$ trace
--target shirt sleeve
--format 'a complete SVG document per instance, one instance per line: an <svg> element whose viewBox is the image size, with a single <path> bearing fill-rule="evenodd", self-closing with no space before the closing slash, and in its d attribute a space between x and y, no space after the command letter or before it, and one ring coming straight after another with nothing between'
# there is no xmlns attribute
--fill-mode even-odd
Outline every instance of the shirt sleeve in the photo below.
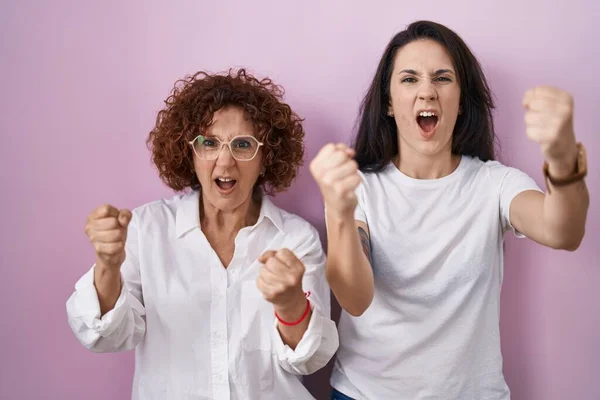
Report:
<svg viewBox="0 0 600 400"><path fill-rule="evenodd" d="M367 219L365 211L366 207L365 200L366 202L365 187L365 178L363 173L359 171L360 177L361 175L362 182L357 188L355 192L358 200L358 203L355 209L354 216L356 220L363 222L368 225Z"/></svg>
<svg viewBox="0 0 600 400"><path fill-rule="evenodd" d="M504 167L504 169L500 185L500 214L503 233L505 233L512 230L515 235L520 238L524 238L525 236L514 228L510 221L510 206L514 198L519 194L528 190L533 190L542 192L536 182L527 174L515 168L509 167Z"/></svg>
<svg viewBox="0 0 600 400"><path fill-rule="evenodd" d="M279 365L285 370L293 374L300 375L312 374L326 365L337 351L339 343L337 328L334 321L330 317L330 292L325 275L325 267L326 257L321 244L318 233L312 226L310 238L301 244L293 253L305 264L305 272L303 280L303 289L311 303L312 314L308 327L299 343L294 350L284 343L278 331L276 318L273 327L273 338Z"/></svg>
<svg viewBox="0 0 600 400"><path fill-rule="evenodd" d="M114 308L102 316L97 293L94 283L94 273L95 265L77 281L74 291L68 299L66 303L68 322L73 332L80 343L93 352L113 352L133 349L145 335L145 315L138 258L137 221L135 213L128 227L126 246L126 258L121 268L121 291Z"/></svg>

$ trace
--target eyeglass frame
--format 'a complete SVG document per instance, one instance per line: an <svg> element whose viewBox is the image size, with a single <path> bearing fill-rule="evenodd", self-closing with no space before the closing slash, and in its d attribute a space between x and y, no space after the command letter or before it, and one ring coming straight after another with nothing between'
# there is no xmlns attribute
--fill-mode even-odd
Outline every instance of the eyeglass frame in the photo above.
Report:
<svg viewBox="0 0 600 400"><path fill-rule="evenodd" d="M204 159L200 158L196 151L194 147L194 143L199 137L208 138L203 135L198 135L192 140L188 142L190 144L195 155L198 159L206 161L212 161L218 159L219 156L225 144L228 148L230 153L233 158L238 161L250 161L254 159L258 153L260 147L264 145L264 143L260 141L253 136L249 135L239 135L234 137L230 140L226 142L216 137L213 137L221 143L219 150L214 153L218 155L213 159ZM238 138L251 138L255 140L258 144L257 150L256 151L252 158L246 159L240 159L236 158L231 147L231 143Z"/></svg>

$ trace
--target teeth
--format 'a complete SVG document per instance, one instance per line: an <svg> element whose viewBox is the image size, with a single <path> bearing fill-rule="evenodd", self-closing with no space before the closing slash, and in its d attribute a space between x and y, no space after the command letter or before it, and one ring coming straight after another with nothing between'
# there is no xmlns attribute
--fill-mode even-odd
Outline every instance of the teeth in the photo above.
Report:
<svg viewBox="0 0 600 400"><path fill-rule="evenodd" d="M230 178L229 178L217 178L219 181L224 182L230 182L234 180Z"/></svg>
<svg viewBox="0 0 600 400"><path fill-rule="evenodd" d="M436 116L436 113L432 112L426 112L424 111L420 113L419 116L424 117L431 117Z"/></svg>

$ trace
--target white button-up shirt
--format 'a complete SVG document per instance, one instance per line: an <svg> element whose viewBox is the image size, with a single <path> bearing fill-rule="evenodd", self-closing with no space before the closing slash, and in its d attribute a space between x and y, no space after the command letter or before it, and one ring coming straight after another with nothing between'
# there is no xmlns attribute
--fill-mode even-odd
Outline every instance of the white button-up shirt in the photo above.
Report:
<svg viewBox="0 0 600 400"><path fill-rule="evenodd" d="M336 325L330 318L330 294L324 273L325 257L317 231L306 221L277 207L264 196L257 224L241 229L235 239L235 251L230 265L225 269L199 227L199 197L197 191L144 205L134 210L126 244L126 259L121 268L122 290L113 310L102 316L93 280L93 267L75 284L75 291L67 301L68 321L78 340L87 348L96 352L110 352L136 349L135 373L132 396L133 400L268 399L313 399L298 376L312 373L326 365L339 347ZM256 285L260 263L256 260L265 250L275 250L289 248L305 265L303 288L311 302L312 314L307 331L294 350L284 344L279 334L272 304L264 300Z"/></svg>

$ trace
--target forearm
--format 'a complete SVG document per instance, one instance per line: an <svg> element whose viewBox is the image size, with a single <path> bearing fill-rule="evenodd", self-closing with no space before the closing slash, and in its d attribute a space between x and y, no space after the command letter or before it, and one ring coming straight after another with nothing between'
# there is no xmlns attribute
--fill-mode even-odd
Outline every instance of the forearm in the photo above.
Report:
<svg viewBox="0 0 600 400"><path fill-rule="evenodd" d="M313 291L310 313L306 317L306 327L300 326L304 323L290 327L277 321L276 326L276 347L278 364L286 371L296 375L309 375L326 366L339 347L339 340L336 325L329 317L329 307L323 304L322 300L329 302L329 296L320 297ZM306 300L304 300L304 310L306 310ZM302 334L301 337L289 337Z"/></svg>
<svg viewBox="0 0 600 400"><path fill-rule="evenodd" d="M585 226L589 204L589 194L585 182L583 180L564 186L552 186L544 198L543 212L544 230L548 243L552 243L552 247L574 250L578 247L582 240L585 232ZM574 170L575 166L575 159L573 162L559 163L549 163L549 172L552 177L561 177L566 176Z"/></svg>
<svg viewBox="0 0 600 400"><path fill-rule="evenodd" d="M310 319L312 315L310 308L306 314L308 301L303 296L288 306L274 306L275 312L280 319L289 324L297 321L303 317L302 321L294 325L287 325L278 320L277 324L278 330L283 342L294 351L296 347L301 340L309 325Z"/></svg>
<svg viewBox="0 0 600 400"><path fill-rule="evenodd" d="M332 291L343 309L352 315L359 316L369 307L373 298L374 288L374 281L372 267L363 250L353 214L342 218L337 218L327 215L327 225L328 249L326 269L327 278Z"/></svg>
<svg viewBox="0 0 600 400"><path fill-rule="evenodd" d="M114 308L121 291L121 281L120 270L117 268L108 267L100 262L97 262L94 271L94 285L96 289L101 312L101 316L103 316Z"/></svg>
<svg viewBox="0 0 600 400"><path fill-rule="evenodd" d="M97 264L76 283L75 290L69 298L66 305L69 324L77 339L88 349L95 352L110 352L133 349L142 339L145 333L145 310L139 289L133 282L127 290L121 289L114 307L108 312L101 316L100 303L98 299L99 292L94 282Z"/></svg>

